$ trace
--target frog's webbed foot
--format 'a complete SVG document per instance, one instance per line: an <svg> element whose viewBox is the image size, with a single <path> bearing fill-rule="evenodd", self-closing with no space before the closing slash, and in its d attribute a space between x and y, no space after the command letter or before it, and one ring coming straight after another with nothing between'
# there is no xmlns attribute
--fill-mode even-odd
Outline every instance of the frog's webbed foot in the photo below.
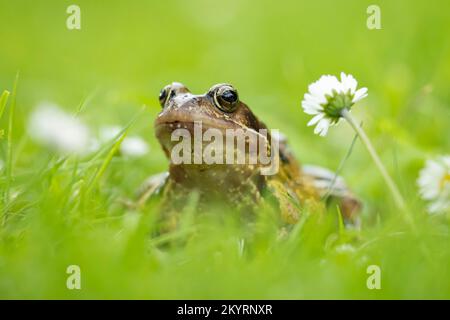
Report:
<svg viewBox="0 0 450 320"><path fill-rule="evenodd" d="M358 228L360 227L360 218L359 214L362 207L362 203L348 188L343 178L337 175L333 172L327 169L318 166L308 165L304 165L302 168L303 173L311 177L314 185L318 191L322 199L326 201L329 206L334 203L338 205L340 211L343 217L344 223L348 226L352 226Z"/></svg>
<svg viewBox="0 0 450 320"><path fill-rule="evenodd" d="M136 207L141 207L147 202L149 198L155 195L160 194L167 181L169 174L168 172L164 172L148 177L141 185L136 194L137 201L136 202Z"/></svg>

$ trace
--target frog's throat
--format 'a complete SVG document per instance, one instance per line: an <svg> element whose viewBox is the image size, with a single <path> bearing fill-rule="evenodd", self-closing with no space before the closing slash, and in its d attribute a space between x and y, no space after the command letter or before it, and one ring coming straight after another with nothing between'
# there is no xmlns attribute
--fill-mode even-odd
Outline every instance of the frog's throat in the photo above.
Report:
<svg viewBox="0 0 450 320"><path fill-rule="evenodd" d="M261 187L264 180L264 176L261 176L255 166L241 165L175 165L171 164L169 168L169 172L170 179L180 186L183 186L189 190L195 189L209 193L213 192L215 190L221 193L225 191L229 191L235 189L239 189L243 186L253 184L256 180Z"/></svg>

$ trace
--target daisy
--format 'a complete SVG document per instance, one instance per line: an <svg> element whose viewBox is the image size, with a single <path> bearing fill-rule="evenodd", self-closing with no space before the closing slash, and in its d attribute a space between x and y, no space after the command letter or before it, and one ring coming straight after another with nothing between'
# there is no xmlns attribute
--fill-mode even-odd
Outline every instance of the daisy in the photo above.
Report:
<svg viewBox="0 0 450 320"><path fill-rule="evenodd" d="M149 147L145 140L138 136L127 136L122 142L120 148L120 152L124 155L130 157L139 157L143 156L148 153ZM99 137L100 143L105 143L112 140L118 136L122 129L118 126L108 126L100 129Z"/></svg>
<svg viewBox="0 0 450 320"><path fill-rule="evenodd" d="M126 137L123 141L120 149L123 154L130 157L139 157L143 156L148 153L149 149L148 145L141 137L135 136L129 136L131 137Z"/></svg>
<svg viewBox="0 0 450 320"><path fill-rule="evenodd" d="M429 203L428 209L430 213L439 213L450 209L450 155L441 156L434 160L428 160L424 168L420 172L417 182L420 192L421 197Z"/></svg>
<svg viewBox="0 0 450 320"><path fill-rule="evenodd" d="M42 103L36 107L30 117L27 130L30 137L37 142L64 154L70 153L83 154L87 152L90 139L89 129L78 119L67 113L54 104L48 103Z"/></svg>
<svg viewBox="0 0 450 320"><path fill-rule="evenodd" d="M309 85L308 90L309 92L304 95L302 105L304 112L314 116L309 122L308 126L316 125L314 133L324 136L326 135L330 126L337 124L342 117L349 123L365 146L385 181L392 195L397 206L404 215L407 222L413 224L406 207L405 202L397 186L386 169L368 137L363 129L349 112L354 104L367 96L368 88L357 88L358 83L352 75L348 75L342 72L340 81L336 76L326 75L322 76L319 80Z"/></svg>
<svg viewBox="0 0 450 320"><path fill-rule="evenodd" d="M309 92L304 95L304 99L302 105L304 112L315 116L308 122L308 126L316 125L314 133L322 136L326 135L330 126L338 123L342 116L343 109L350 110L353 104L367 96L367 88L363 88L357 89L357 80L351 75L347 75L342 72L340 82L336 76L324 75L317 81L308 86Z"/></svg>

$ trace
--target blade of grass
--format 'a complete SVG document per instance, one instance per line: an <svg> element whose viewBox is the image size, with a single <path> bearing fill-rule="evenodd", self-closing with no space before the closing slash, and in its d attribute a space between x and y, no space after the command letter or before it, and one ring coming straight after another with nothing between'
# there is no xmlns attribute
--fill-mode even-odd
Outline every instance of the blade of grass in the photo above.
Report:
<svg viewBox="0 0 450 320"><path fill-rule="evenodd" d="M4 90L0 98L0 119L2 118L10 93L9 91L5 90Z"/></svg>
<svg viewBox="0 0 450 320"><path fill-rule="evenodd" d="M345 226L343 217L339 205L337 205L336 208L337 208L338 224L339 234L343 234L345 230Z"/></svg>
<svg viewBox="0 0 450 320"><path fill-rule="evenodd" d="M128 130L135 122L141 114L145 108L145 105L141 109L125 127L118 135L119 136L114 138L118 140L116 140L110 149L102 164L86 187L86 194L89 194L95 186L108 167L114 155L119 149L122 142L125 138ZM97 158L102 152L99 152L91 161Z"/></svg>
<svg viewBox="0 0 450 320"><path fill-rule="evenodd" d="M15 197L8 202L4 207L4 211L8 212L10 208L14 205L14 203L20 199L20 195L27 194L31 189L36 188L36 184L41 182L46 179L51 179L50 175L53 175L58 169L59 171L61 167L67 159L67 157L56 160L56 155L51 155L48 160L43 167L35 172L28 174L29 178L26 184L22 185L16 192L19 196ZM36 203L42 200L46 193L43 193L41 197ZM18 176L15 174L15 178Z"/></svg>
<svg viewBox="0 0 450 320"><path fill-rule="evenodd" d="M71 195L71 191L73 187L73 186L77 181L77 174L79 166L79 160L77 156L75 159L74 167L73 165L71 177L69 184L66 186L64 194L65 194L64 198L62 200L61 208L61 212L64 214L67 210L68 203Z"/></svg>
<svg viewBox="0 0 450 320"><path fill-rule="evenodd" d="M88 102L90 102L95 95L97 91L97 89L94 89L92 92L83 97L78 106L74 116L76 117L81 113L83 112Z"/></svg>
<svg viewBox="0 0 450 320"><path fill-rule="evenodd" d="M89 194L95 186L99 180L106 170L112 159L114 155L119 149L122 142L126 136L126 132L124 132L120 137L113 145L103 162L99 169L97 171L94 176L89 183L86 190L86 194Z"/></svg>
<svg viewBox="0 0 450 320"><path fill-rule="evenodd" d="M111 139L109 143L106 144L93 153L92 157L86 163L86 165L91 165L98 160L99 160L106 150L109 150L117 139L132 126L141 115L147 106L143 105L141 109L128 123L116 136Z"/></svg>
<svg viewBox="0 0 450 320"><path fill-rule="evenodd" d="M322 198L323 200L328 198L332 192L335 184L340 174L343 169L346 162L349 158L352 153L354 147L357 140L358 136L356 133L352 140L351 144L345 156L341 162L340 163L336 171L332 181L329 186L327 191ZM362 122L360 125L362 126Z"/></svg>
<svg viewBox="0 0 450 320"><path fill-rule="evenodd" d="M6 208L9 201L10 196L10 192L12 177L12 161L13 157L12 152L12 141L13 131L14 115L16 100L17 87L19 76L19 72L17 72L15 80L13 87L9 109L8 127L7 138L7 143L6 166L6 176L7 178L6 183L6 187L3 196L3 202ZM3 214L2 225L3 226L5 225L7 220L8 214L8 210L4 210Z"/></svg>

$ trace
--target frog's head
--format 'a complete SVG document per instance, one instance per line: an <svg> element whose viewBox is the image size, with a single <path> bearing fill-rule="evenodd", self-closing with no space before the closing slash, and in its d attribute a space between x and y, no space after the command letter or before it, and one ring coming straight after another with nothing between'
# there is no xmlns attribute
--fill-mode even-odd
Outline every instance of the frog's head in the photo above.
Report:
<svg viewBox="0 0 450 320"><path fill-rule="evenodd" d="M223 135L225 145L225 137L230 131L242 129L250 135L261 137L259 130L265 127L239 98L237 90L231 84L217 84L210 88L205 94L197 95L191 93L184 85L175 82L162 89L159 98L162 109L155 121L155 128L156 136L171 161L171 175L183 175L180 179L185 180L198 181L195 183L205 183L210 176L212 181L219 175L240 179L254 175L257 171L256 166L238 165L211 165L204 161L197 163L193 160L189 163L175 163L173 157L175 146L180 145L180 139L174 139L174 135L182 130L189 136L192 145L190 159L194 159L197 155L194 139L198 138L199 132L202 138L201 143L204 151L206 146L217 139L211 137L205 141L206 131L213 128L215 132ZM222 156L226 153L221 149ZM244 153L249 154L245 149ZM201 123L201 129L198 128Z"/></svg>
<svg viewBox="0 0 450 320"><path fill-rule="evenodd" d="M225 135L225 130L230 129L242 129L256 131L264 127L245 104L240 99L237 91L231 84L217 84L210 88L205 94L199 95L192 94L187 87L180 83L175 82L164 87L160 92L159 99L162 109L155 121L155 129L157 138L168 156L171 149L176 142L172 141L171 136L173 131L180 128L188 130L194 136L194 123L201 123L203 132L211 128L221 130Z"/></svg>

